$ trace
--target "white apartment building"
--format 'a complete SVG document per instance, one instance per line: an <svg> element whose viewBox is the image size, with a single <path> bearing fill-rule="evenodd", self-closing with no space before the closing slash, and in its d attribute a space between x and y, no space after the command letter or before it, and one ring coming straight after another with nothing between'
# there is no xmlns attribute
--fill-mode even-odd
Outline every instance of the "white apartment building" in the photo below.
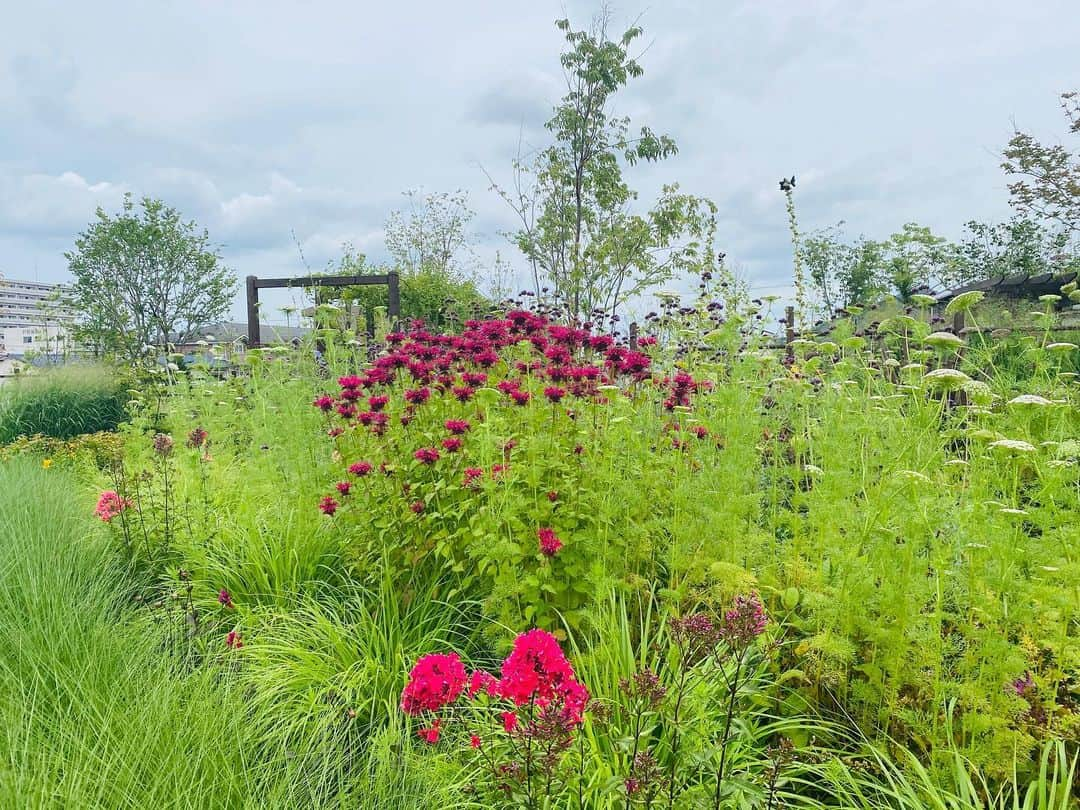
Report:
<svg viewBox="0 0 1080 810"><path fill-rule="evenodd" d="M67 300L70 288L65 285L10 279L0 275L0 359L21 360L28 354L39 356L61 357L74 347L69 334L76 318Z"/></svg>

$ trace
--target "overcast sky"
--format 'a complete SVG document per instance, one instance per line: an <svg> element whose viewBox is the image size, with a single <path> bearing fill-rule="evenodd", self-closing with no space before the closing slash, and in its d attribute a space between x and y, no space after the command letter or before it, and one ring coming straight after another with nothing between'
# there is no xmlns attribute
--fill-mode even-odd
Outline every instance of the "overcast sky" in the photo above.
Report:
<svg viewBox="0 0 1080 810"><path fill-rule="evenodd" d="M598 7L597 3L507 0L436 2L165 0L94 3L4 0L0 30L0 271L10 277L66 280L65 252L99 205L116 210L124 191L161 197L207 227L238 276L302 273L294 232L312 268L321 269L349 241L376 260L384 255L382 227L406 188L469 191L482 256L521 260L499 235L514 220L490 189L481 167L506 180L519 139L544 144L543 124L564 89L557 59L563 41L552 23L564 14L583 27ZM1056 96L1080 83L1080 14L1076 0L758 0L750 2L664 0L650 4L614 2L614 26L620 30L638 15L645 30L644 74L618 99L618 111L677 139L678 157L627 174L645 199L665 181L714 199L721 208L719 244L759 292L787 284L790 253L779 177L796 172L798 212L804 230L844 221L849 235L885 236L913 219L955 239L968 219L1004 219L1010 213L998 153L1016 125L1052 141L1066 131Z"/></svg>

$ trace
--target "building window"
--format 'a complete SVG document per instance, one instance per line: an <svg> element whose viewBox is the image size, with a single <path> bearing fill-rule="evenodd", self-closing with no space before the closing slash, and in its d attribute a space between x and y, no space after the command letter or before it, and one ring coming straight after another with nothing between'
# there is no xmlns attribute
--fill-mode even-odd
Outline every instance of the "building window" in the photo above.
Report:
<svg viewBox="0 0 1080 810"><path fill-rule="evenodd" d="M31 333L31 335L23 335L23 344L30 344L34 342L34 337Z"/></svg>

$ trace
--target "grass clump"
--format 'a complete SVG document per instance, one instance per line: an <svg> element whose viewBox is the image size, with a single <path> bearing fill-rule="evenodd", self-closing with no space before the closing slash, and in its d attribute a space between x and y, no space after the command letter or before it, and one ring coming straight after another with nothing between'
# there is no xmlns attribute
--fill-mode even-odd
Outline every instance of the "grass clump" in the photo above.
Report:
<svg viewBox="0 0 1080 810"><path fill-rule="evenodd" d="M126 405L128 397L124 383L110 370L100 366L70 365L23 377L12 381L0 388L0 444L6 444L22 436L42 435L60 439L66 439L88 433L113 430L127 417Z"/></svg>

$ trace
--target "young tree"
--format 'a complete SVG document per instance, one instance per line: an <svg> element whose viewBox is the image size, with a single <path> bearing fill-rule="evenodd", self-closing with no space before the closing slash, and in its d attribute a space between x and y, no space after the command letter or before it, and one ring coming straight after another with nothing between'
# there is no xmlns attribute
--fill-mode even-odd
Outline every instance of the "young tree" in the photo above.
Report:
<svg viewBox="0 0 1080 810"><path fill-rule="evenodd" d="M960 279L956 247L942 237L933 234L929 228L915 223L906 223L900 231L894 234L881 245L884 262L884 278L889 289L903 302L909 301L912 294L920 287L953 287Z"/></svg>
<svg viewBox="0 0 1080 810"><path fill-rule="evenodd" d="M463 320L488 311L492 303L479 288L476 269L478 265L468 227L475 215L464 192L421 194L415 189L404 192L409 201L408 210L391 212L385 227L385 247L391 259L390 267L399 273L401 316L405 319L420 319L433 328L440 329L460 324ZM340 290L336 295L321 291L320 300L328 300L329 296L359 307L361 319L370 327L374 326L375 310L388 305L388 294L386 288L366 286ZM365 255L345 244L343 256L328 268L329 273L337 275L381 274L387 270L370 265Z"/></svg>
<svg viewBox="0 0 1080 810"><path fill-rule="evenodd" d="M1020 178L1009 184L1012 204L1021 215L1037 219L1049 219L1059 224L1073 240L1080 235L1080 152L1074 153L1061 144L1045 146L1030 135L1017 130L1004 150L1002 167L1008 174ZM1074 91L1061 95L1061 106L1069 123L1069 133L1075 135L1080 134L1080 92Z"/></svg>
<svg viewBox="0 0 1080 810"><path fill-rule="evenodd" d="M144 197L137 206L127 194L120 213L113 216L98 207L95 221L76 239L75 250L64 254L75 280L72 297L75 309L84 317L77 330L80 339L101 350L137 362L147 345L187 341L207 324L226 315L238 284L233 273L222 263L205 230L200 232L194 222L184 222L179 212L159 200Z"/></svg>
<svg viewBox="0 0 1080 810"><path fill-rule="evenodd" d="M385 225L385 245L394 265L402 275L421 272L432 272L458 280L466 280L474 275L477 262L468 233L468 227L476 213L469 207L467 193L459 190L452 193L442 192L421 196L419 190L412 189L403 193L409 201L409 211L392 211Z"/></svg>
<svg viewBox="0 0 1080 810"><path fill-rule="evenodd" d="M471 279L461 278L428 265L399 271L399 292L400 314L404 320L419 319L435 330L459 326L465 319L486 313L492 304ZM359 308L358 320L369 329L374 327L376 308L388 306L388 293L386 287L376 286L339 288L337 293L322 292L318 300L327 301L334 299ZM369 264L366 256L345 244L342 257L328 269L331 275L359 275L382 274L387 269Z"/></svg>
<svg viewBox="0 0 1080 810"><path fill-rule="evenodd" d="M632 210L638 195L623 180L623 167L642 161L656 162L676 154L675 141L644 126L632 136L629 119L612 115L613 96L633 78L642 76L642 67L629 51L643 30L633 25L617 41L608 38L607 16L600 16L589 31L575 31L567 19L555 23L565 35L567 46L560 59L568 89L546 126L555 140L528 165L520 158L514 163L515 181L512 191L492 185L517 214L522 226L511 238L531 264L537 295L549 284L569 320L587 320L596 312L612 313L624 301L698 263L712 250L707 241L714 207L707 201L678 192L678 185L666 185L653 208L640 214Z"/></svg>
<svg viewBox="0 0 1080 810"><path fill-rule="evenodd" d="M820 314L828 318L836 309L854 304L865 305L877 299L886 289L884 248L882 244L861 236L852 243L846 242L840 229L843 223L814 232L800 242L801 257L820 303Z"/></svg>

